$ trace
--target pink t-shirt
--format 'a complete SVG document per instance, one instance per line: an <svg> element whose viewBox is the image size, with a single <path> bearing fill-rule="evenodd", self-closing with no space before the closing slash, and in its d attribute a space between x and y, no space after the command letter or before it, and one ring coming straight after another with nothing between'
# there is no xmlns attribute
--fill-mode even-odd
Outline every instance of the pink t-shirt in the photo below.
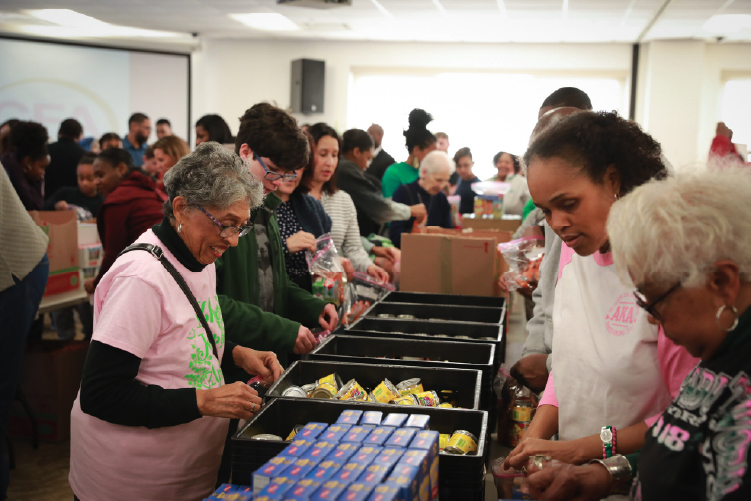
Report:
<svg viewBox="0 0 751 501"><path fill-rule="evenodd" d="M74 493L83 501L201 500L209 496L214 488L229 422L224 418L205 417L177 426L152 429L112 424L81 412L80 391L71 413L71 466L69 480ZM167 389L189 388L204 389L216 388L224 383L219 361L215 358L205 332L190 303L173 278L156 258L146 251L132 251L118 258L96 288L94 310L94 330L92 339L129 352L142 359L136 380L144 384L155 384ZM152 231L148 230L136 241L159 245L167 258L184 278L199 303L212 330L220 359L223 354L225 341L222 317L215 289L216 280L214 264L207 266L200 272L190 272L170 253Z"/></svg>

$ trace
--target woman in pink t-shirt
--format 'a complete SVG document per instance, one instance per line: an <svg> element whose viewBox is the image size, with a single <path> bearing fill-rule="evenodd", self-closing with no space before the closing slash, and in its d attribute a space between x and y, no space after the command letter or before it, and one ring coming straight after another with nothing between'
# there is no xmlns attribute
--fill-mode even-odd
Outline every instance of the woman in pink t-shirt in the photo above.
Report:
<svg viewBox="0 0 751 501"><path fill-rule="evenodd" d="M262 188L237 156L215 143L205 143L183 159L164 176L167 195L164 220L140 236L135 243L160 247L164 258L182 278L206 321L200 319L190 300L166 266L153 253L137 249L121 254L100 282L95 295L94 330L79 393L71 413L71 456L70 483L77 499L84 501L115 500L200 500L210 495L214 488L230 418L250 419L263 403L254 390L242 382L224 386L223 370L238 367L273 381L283 372L274 353L256 351L235 345L225 340L222 316L215 290L215 260L249 230L250 210L262 203Z"/></svg>
<svg viewBox="0 0 751 501"><path fill-rule="evenodd" d="M647 318L636 305L631 288L621 283L613 264L606 224L610 208L617 199L653 178L664 178L667 173L661 160L659 144L635 124L612 113L581 112L565 118L537 137L526 152L529 186L535 204L542 209L550 226L563 241L553 315L554 327L552 369L542 402L522 442L510 455L507 464L518 468L525 465L529 456L542 454L571 463L582 463L612 453L628 453L637 450L643 443L648 421L662 412L677 393L680 383L696 362L685 350L675 347ZM548 440L558 432L560 441Z"/></svg>

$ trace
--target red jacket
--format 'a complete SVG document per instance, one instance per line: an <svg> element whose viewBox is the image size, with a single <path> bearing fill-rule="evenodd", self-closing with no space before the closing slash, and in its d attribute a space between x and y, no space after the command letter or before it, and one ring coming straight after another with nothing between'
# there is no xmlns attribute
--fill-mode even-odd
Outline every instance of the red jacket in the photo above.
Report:
<svg viewBox="0 0 751 501"><path fill-rule="evenodd" d="M112 265L120 252L135 241L140 235L163 219L162 207L167 196L157 190L155 182L151 179L138 171L133 171L119 186L106 197L97 216L97 229L103 245L104 255L101 267L95 282L95 286Z"/></svg>

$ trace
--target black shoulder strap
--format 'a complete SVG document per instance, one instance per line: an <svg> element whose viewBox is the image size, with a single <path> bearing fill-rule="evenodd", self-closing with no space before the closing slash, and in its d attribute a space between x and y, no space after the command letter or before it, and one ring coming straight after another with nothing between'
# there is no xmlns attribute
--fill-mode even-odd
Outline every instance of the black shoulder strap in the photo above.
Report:
<svg viewBox="0 0 751 501"><path fill-rule="evenodd" d="M162 250L159 246L145 243L138 243L131 245L123 250L119 255L120 256L128 252L136 250L142 250L148 252L158 259L159 261L174 279L189 301L206 332L207 337L212 347L214 355L218 361L220 361L216 345L213 334L197 301L184 279L171 263L165 258Z"/></svg>

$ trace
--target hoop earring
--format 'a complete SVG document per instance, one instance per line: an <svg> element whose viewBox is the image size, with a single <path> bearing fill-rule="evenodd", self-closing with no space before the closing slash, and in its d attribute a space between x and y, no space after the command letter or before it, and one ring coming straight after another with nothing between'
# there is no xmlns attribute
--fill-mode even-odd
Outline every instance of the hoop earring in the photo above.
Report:
<svg viewBox="0 0 751 501"><path fill-rule="evenodd" d="M619 196L616 192L614 195L615 200L618 201L620 197Z"/></svg>
<svg viewBox="0 0 751 501"><path fill-rule="evenodd" d="M179 225L177 229L178 236L181 232L182 226L182 223L179 223Z"/></svg>
<svg viewBox="0 0 751 501"><path fill-rule="evenodd" d="M733 306L722 305L718 310L716 314L716 321L719 327L723 330L727 332L734 330L737 326L739 322L739 317L737 309ZM722 314L727 308L730 308L733 313L735 318L730 328L725 329L720 322L720 318Z"/></svg>

